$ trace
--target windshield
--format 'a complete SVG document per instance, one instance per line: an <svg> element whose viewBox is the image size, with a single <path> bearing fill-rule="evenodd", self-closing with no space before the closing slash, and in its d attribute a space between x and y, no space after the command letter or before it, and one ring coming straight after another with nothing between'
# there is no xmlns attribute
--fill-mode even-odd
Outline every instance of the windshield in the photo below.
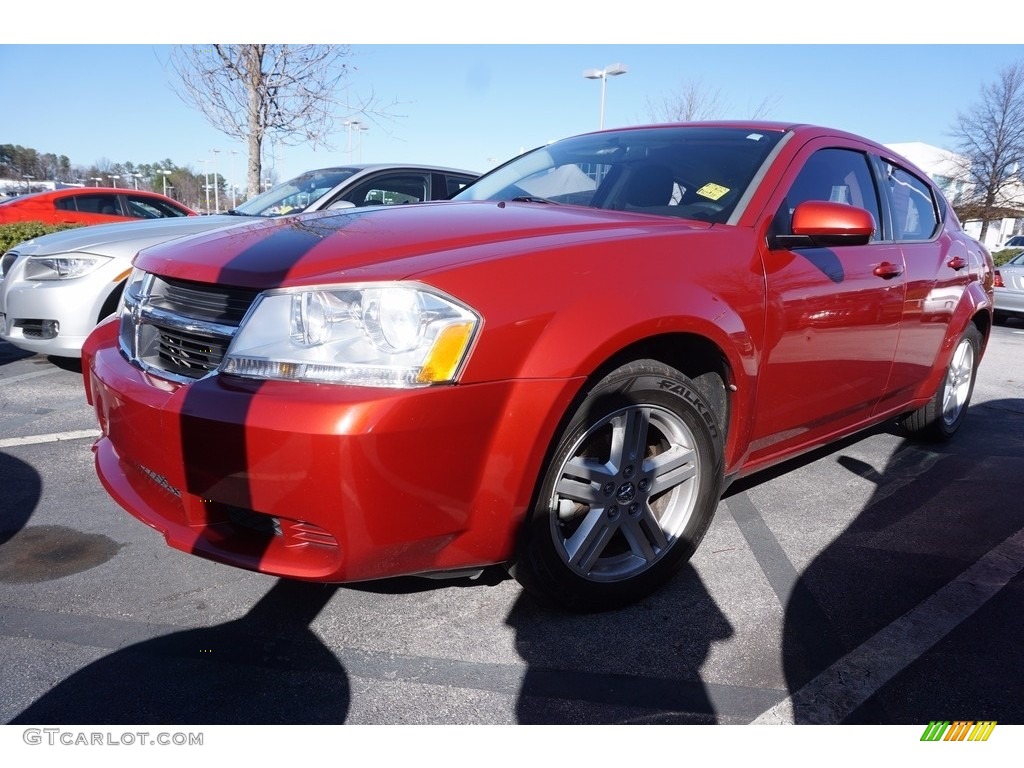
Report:
<svg viewBox="0 0 1024 768"><path fill-rule="evenodd" d="M233 212L249 216L272 217L300 213L359 170L355 168L330 168L307 172L290 180L277 185L236 207Z"/></svg>
<svg viewBox="0 0 1024 768"><path fill-rule="evenodd" d="M715 126L666 126L590 134L568 139L532 151L496 169L456 196L454 200L516 200L568 204L688 218L725 223L774 147L784 135L781 131Z"/></svg>
<svg viewBox="0 0 1024 768"><path fill-rule="evenodd" d="M33 195L27 194L22 194L13 196L0 198L0 205L3 205L17 201L21 201ZM42 193L34 193L37 195Z"/></svg>

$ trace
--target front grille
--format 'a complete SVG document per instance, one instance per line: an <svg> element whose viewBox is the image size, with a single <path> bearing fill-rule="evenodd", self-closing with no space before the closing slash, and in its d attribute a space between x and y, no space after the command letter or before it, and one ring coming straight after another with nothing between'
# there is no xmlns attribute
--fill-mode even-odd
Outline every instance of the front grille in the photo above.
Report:
<svg viewBox="0 0 1024 768"><path fill-rule="evenodd" d="M21 329L24 337L28 339L36 339L45 340L54 338L56 335L53 328L53 321L49 321L51 325L44 325L48 322L41 319L20 319L14 322L14 327Z"/></svg>
<svg viewBox="0 0 1024 768"><path fill-rule="evenodd" d="M238 507L232 506L227 506L228 517L235 525L270 536L282 536L280 520L274 517Z"/></svg>
<svg viewBox="0 0 1024 768"><path fill-rule="evenodd" d="M160 331L158 335L159 359L164 365L164 369L190 377L198 377L217 369L224 356L231 338L225 339L174 332Z"/></svg>
<svg viewBox="0 0 1024 768"><path fill-rule="evenodd" d="M220 286L145 275L131 280L125 291L120 330L121 349L130 360L144 369L181 381L198 379L217 369L246 313L259 294L258 290Z"/></svg>
<svg viewBox="0 0 1024 768"><path fill-rule="evenodd" d="M227 519L232 523L239 534L258 534L269 539L279 538L284 540L285 546L292 547L315 546L337 550L339 546L337 539L328 531L310 522L277 517L239 507L208 502L207 509L227 513Z"/></svg>
<svg viewBox="0 0 1024 768"><path fill-rule="evenodd" d="M163 280L166 288L162 296L154 300L155 306L189 317L238 326L255 297L256 291L219 286L198 284L175 280Z"/></svg>
<svg viewBox="0 0 1024 768"><path fill-rule="evenodd" d="M12 250L5 253L0 260L0 280L6 275L13 266L19 255L17 251Z"/></svg>
<svg viewBox="0 0 1024 768"><path fill-rule="evenodd" d="M136 464L137 468L158 486L171 494L175 497L180 499L181 494L179 490L170 484L163 476L140 464Z"/></svg>

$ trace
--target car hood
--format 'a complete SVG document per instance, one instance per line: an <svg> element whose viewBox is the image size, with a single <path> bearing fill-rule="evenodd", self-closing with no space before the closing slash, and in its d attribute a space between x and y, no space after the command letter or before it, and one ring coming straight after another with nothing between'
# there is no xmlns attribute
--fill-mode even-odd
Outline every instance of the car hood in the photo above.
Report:
<svg viewBox="0 0 1024 768"><path fill-rule="evenodd" d="M370 280L403 279L462 263L548 248L582 245L595 240L608 241L664 231L707 230L711 225L681 219L549 204L507 202L441 202L401 206L306 214L207 233L182 242L162 244L141 252L134 263L141 268L168 277L258 289L339 280Z"/></svg>
<svg viewBox="0 0 1024 768"><path fill-rule="evenodd" d="M247 222L251 219L227 215L193 216L145 221L104 224L69 229L37 237L19 244L16 248L20 254L38 255L75 252L111 255L119 255L128 251L132 255L143 248L171 239Z"/></svg>

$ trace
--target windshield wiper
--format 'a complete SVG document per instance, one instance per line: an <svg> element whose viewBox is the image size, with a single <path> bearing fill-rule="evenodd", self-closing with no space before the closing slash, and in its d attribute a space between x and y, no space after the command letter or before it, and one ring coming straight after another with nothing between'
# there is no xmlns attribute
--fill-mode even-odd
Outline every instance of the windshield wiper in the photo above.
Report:
<svg viewBox="0 0 1024 768"><path fill-rule="evenodd" d="M560 205L555 201L540 197L528 195L512 197L512 202L527 202Z"/></svg>
<svg viewBox="0 0 1024 768"><path fill-rule="evenodd" d="M245 213L236 209L231 209L224 212L226 215L241 216L250 216L250 214Z"/></svg>

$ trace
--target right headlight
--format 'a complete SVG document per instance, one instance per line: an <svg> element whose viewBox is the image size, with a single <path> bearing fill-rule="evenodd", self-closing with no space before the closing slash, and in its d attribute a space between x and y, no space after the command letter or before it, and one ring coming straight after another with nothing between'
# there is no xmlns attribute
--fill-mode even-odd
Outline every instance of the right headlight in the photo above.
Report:
<svg viewBox="0 0 1024 768"><path fill-rule="evenodd" d="M25 264L25 278L29 280L60 280L77 278L92 272L111 260L108 256L79 253L45 256L30 256Z"/></svg>
<svg viewBox="0 0 1024 768"><path fill-rule="evenodd" d="M396 282L350 286L334 286L273 290L260 295L232 341L221 366L223 372L246 377L382 387L415 387L453 382L461 370L482 320L469 308L431 288L417 284Z"/></svg>

